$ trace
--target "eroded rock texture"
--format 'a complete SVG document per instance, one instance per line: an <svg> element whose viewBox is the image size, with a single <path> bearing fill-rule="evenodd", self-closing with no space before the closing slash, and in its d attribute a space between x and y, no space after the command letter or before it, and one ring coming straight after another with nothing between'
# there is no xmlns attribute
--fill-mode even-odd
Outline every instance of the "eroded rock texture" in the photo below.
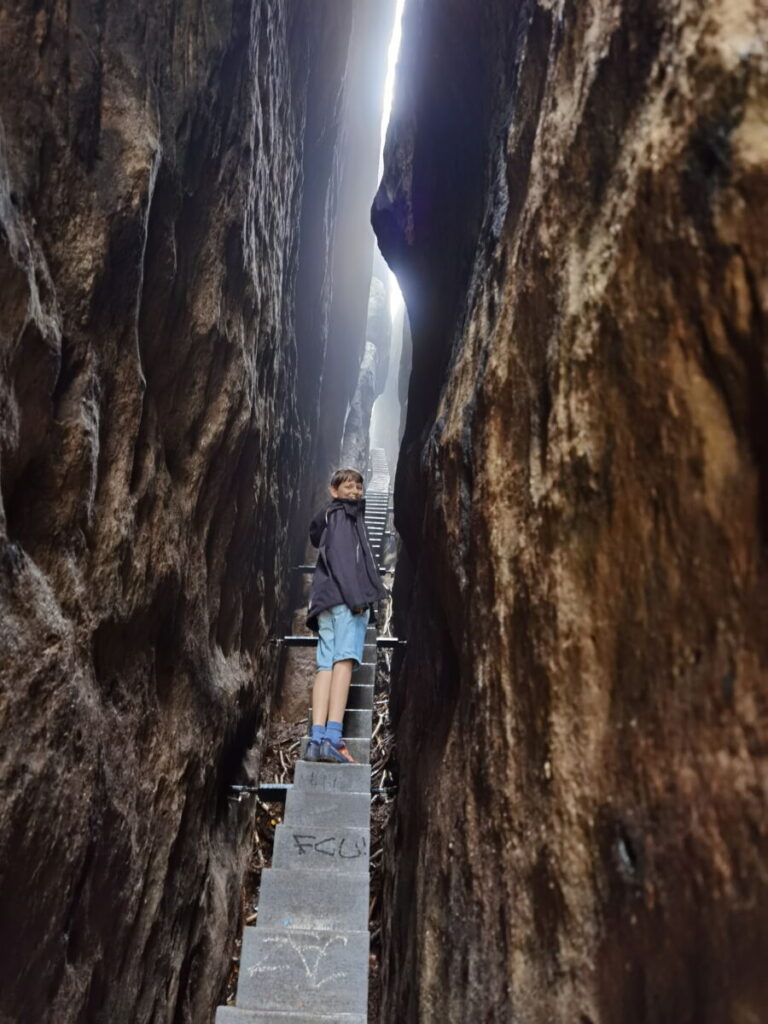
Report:
<svg viewBox="0 0 768 1024"><path fill-rule="evenodd" d="M347 75L351 87L346 91L345 129L336 169L340 183L339 207L335 221L335 245L332 257L333 293L327 308L307 322L307 327L316 334L322 324L325 354L319 400L321 410L313 437L313 458L316 466L317 486L310 503L302 510L306 521L315 513L317 503L326 500L329 477L339 465L340 449L348 407L358 384L359 368L365 354L367 313L374 258L375 240L369 221L370 200L375 191L379 169L383 89L386 70L386 47L392 30L395 0L354 0L353 36Z"/></svg>
<svg viewBox="0 0 768 1024"><path fill-rule="evenodd" d="M227 784L254 774L274 680L273 648L264 642L280 621L291 517L315 479L307 465L321 407L322 354L310 349L318 335L294 329L297 287L299 316L331 304L334 232L353 3L217 0L204 3L12 3L0 9L0 657L2 661L2 802L0 806L0 1018L16 1022L207 1022L220 995L239 914L239 883L250 839L246 806L227 803Z"/></svg>
<svg viewBox="0 0 768 1024"><path fill-rule="evenodd" d="M407 551L399 569L398 633L407 628L410 643L392 695L402 773L390 853L383 1021L414 1021L751 1022L766 1020L768 919L768 642L766 530L768 519L768 368L767 363L768 83L765 8L755 0L472 3L407 0L395 116L373 218L382 249L401 280L413 333L413 371L396 493L396 524Z"/></svg>
<svg viewBox="0 0 768 1024"><path fill-rule="evenodd" d="M405 393L401 404L400 393L400 377L406 358L403 348L405 311L402 303L398 303L392 313L392 322L387 375L382 394L377 398L372 412L370 432L371 438L371 448L377 447L384 450L390 470L390 478L393 482L395 473L401 438L400 423L404 421L404 411ZM409 366L404 376L406 381L409 371Z"/></svg>
<svg viewBox="0 0 768 1024"><path fill-rule="evenodd" d="M349 407L344 427L340 461L342 465L356 467L365 473L369 459L371 417L375 401L384 389L388 376L392 326L389 308L389 297L385 282L374 274L371 281L363 358L361 362L356 388Z"/></svg>

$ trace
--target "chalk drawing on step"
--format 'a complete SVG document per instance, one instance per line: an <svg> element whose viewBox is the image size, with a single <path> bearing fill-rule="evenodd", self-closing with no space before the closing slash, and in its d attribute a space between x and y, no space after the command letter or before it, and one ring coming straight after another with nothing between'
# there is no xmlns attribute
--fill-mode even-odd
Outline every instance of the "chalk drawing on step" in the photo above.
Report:
<svg viewBox="0 0 768 1024"><path fill-rule="evenodd" d="M299 857L306 856L313 852L321 856L351 860L357 859L365 855L367 851L367 839L363 836L355 838L343 837L339 840L335 835L319 838L316 834L296 833L291 833L295 851Z"/></svg>
<svg viewBox="0 0 768 1024"><path fill-rule="evenodd" d="M342 837L338 849L338 856L342 859L356 859L365 855L367 847L366 840L363 836L352 841L347 837ZM348 844L346 848L348 852L345 852L345 844Z"/></svg>
<svg viewBox="0 0 768 1024"><path fill-rule="evenodd" d="M324 962L330 948L336 944L345 947L348 943L348 936L336 935L323 939L316 935L310 940L293 936L270 936L263 939L263 945L273 947L262 954L257 964L247 969L252 977L258 973L274 973L284 971L290 971L295 967L297 958L303 968L309 988L318 989L331 982L345 978L348 972L336 971L323 975Z"/></svg>
<svg viewBox="0 0 768 1024"><path fill-rule="evenodd" d="M311 788L330 789L337 789L339 785L339 778L338 773L334 775L324 775L314 770L309 774L309 785Z"/></svg>

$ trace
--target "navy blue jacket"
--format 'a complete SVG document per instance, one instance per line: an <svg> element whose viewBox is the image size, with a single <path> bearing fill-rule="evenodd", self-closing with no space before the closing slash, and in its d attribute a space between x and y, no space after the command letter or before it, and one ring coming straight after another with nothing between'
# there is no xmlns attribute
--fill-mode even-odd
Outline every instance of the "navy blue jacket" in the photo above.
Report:
<svg viewBox="0 0 768 1024"><path fill-rule="evenodd" d="M345 604L352 610L363 609L386 597L387 593L380 579L368 538L364 520L365 500L336 499L316 515L309 528L310 542L319 549L317 563L310 591L307 624L310 629L318 631L317 615L335 605Z"/></svg>

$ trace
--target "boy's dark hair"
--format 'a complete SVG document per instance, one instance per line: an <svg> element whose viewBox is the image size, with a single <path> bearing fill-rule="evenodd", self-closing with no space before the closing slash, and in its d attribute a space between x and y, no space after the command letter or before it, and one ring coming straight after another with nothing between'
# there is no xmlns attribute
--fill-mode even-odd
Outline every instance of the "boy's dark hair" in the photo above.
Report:
<svg viewBox="0 0 768 1024"><path fill-rule="evenodd" d="M344 482L351 480L357 482L362 486L364 482L362 474L354 468L343 468L335 471L331 479L330 484L332 488L336 489Z"/></svg>

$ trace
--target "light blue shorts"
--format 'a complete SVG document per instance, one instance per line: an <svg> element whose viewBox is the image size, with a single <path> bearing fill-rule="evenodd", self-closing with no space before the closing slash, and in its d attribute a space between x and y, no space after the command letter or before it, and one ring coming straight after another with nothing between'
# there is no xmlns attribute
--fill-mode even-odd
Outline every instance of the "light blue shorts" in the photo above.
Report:
<svg viewBox="0 0 768 1024"><path fill-rule="evenodd" d="M358 663L362 661L365 635L370 613L368 608L361 614L354 615L346 604L338 604L318 615L319 637L317 649L317 670L331 670L335 662L353 658Z"/></svg>

